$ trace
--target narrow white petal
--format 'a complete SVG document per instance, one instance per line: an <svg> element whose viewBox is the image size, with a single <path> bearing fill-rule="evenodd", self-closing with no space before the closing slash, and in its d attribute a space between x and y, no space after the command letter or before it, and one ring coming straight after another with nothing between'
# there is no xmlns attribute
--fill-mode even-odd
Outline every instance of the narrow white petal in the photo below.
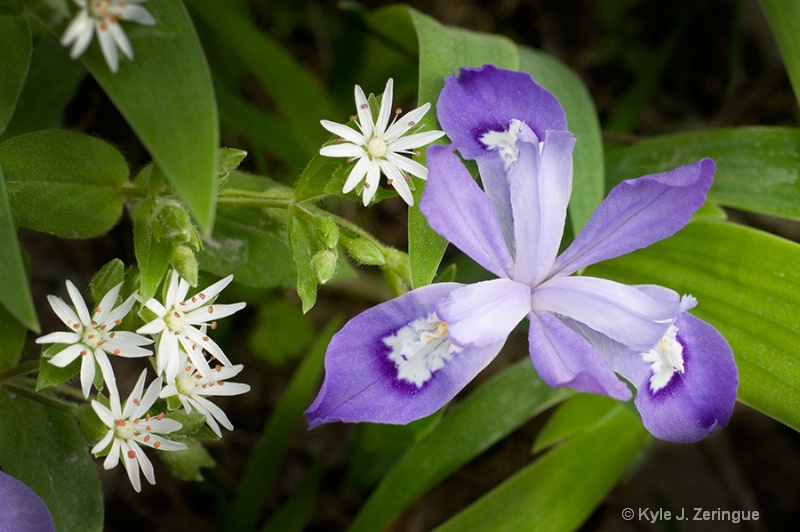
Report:
<svg viewBox="0 0 800 532"><path fill-rule="evenodd" d="M326 130L353 144L362 146L366 144L366 136L359 132L345 125L326 120L321 120L320 123Z"/></svg>
<svg viewBox="0 0 800 532"><path fill-rule="evenodd" d="M135 303L136 299L136 292L128 297L120 306L113 309L104 321L98 321L99 323L106 324L109 330L116 326L118 320L124 319L130 311Z"/></svg>
<svg viewBox="0 0 800 532"><path fill-rule="evenodd" d="M362 145L357 145L349 142L347 143L340 143L328 145L321 148L319 154L328 157L336 157L353 158L365 155L365 151Z"/></svg>
<svg viewBox="0 0 800 532"><path fill-rule="evenodd" d="M96 371L95 357L87 354L81 357L81 370L80 372L81 386L84 397L87 398L91 389Z"/></svg>
<svg viewBox="0 0 800 532"><path fill-rule="evenodd" d="M118 57L116 45L111 35L110 35L107 22L104 21L97 23L97 32L101 50L111 72L116 73L118 69Z"/></svg>
<svg viewBox="0 0 800 532"><path fill-rule="evenodd" d="M109 389L110 393L118 394L118 390L112 366L108 358L102 349L95 349L95 357L100 368L104 381Z"/></svg>
<svg viewBox="0 0 800 532"><path fill-rule="evenodd" d="M126 35L118 23L112 19L109 26L109 31L117 46L128 59L133 59L133 49Z"/></svg>
<svg viewBox="0 0 800 532"><path fill-rule="evenodd" d="M112 446L103 464L104 469L109 470L114 468L119 462L122 450L121 441L117 438L113 438Z"/></svg>
<svg viewBox="0 0 800 532"><path fill-rule="evenodd" d="M421 119L427 112L430 108L431 104L426 102L424 105L414 110L399 118L385 133L384 138L388 143L402 136L410 129L418 124Z"/></svg>
<svg viewBox="0 0 800 532"><path fill-rule="evenodd" d="M163 318L156 318L156 319L148 323L137 329L136 333L141 334L146 334L155 335L165 330L164 334L169 334L168 331L165 331L166 327L166 323Z"/></svg>
<svg viewBox="0 0 800 532"><path fill-rule="evenodd" d="M91 322L89 312L83 298L77 288L70 281L66 281L67 289L75 310L81 322L84 326L89 326Z"/></svg>
<svg viewBox="0 0 800 532"><path fill-rule="evenodd" d="M81 352L86 351L88 354L88 349L81 344L74 344L67 347L49 359L49 363L62 368L68 365L81 355Z"/></svg>
<svg viewBox="0 0 800 532"><path fill-rule="evenodd" d="M53 332L36 339L34 343L41 344L57 343L66 344L73 344L80 341L81 337L77 333L60 331L62 332Z"/></svg>
<svg viewBox="0 0 800 532"><path fill-rule="evenodd" d="M115 424L116 418L110 409L96 400L92 400L91 405L93 409L98 416L105 425L111 428L113 433L113 431Z"/></svg>
<svg viewBox="0 0 800 532"><path fill-rule="evenodd" d="M403 175L395 165L386 160L381 160L380 167L393 187L408 205L413 205L414 201L411 191Z"/></svg>
<svg viewBox="0 0 800 532"><path fill-rule="evenodd" d="M367 155L363 155L356 163L352 169L343 187L343 193L347 193L353 190L363 179L372 163Z"/></svg>
<svg viewBox="0 0 800 532"><path fill-rule="evenodd" d="M196 393L198 396L231 396L238 395L249 392L251 388L248 384L222 381L216 383L213 385L210 384Z"/></svg>
<svg viewBox="0 0 800 532"><path fill-rule="evenodd" d="M118 298L122 284L119 285L115 286L108 291L101 300L96 309L93 317L94 321L99 324L107 324L110 316Z"/></svg>
<svg viewBox="0 0 800 532"><path fill-rule="evenodd" d="M106 434L99 442L92 447L91 452L92 454L96 454L106 449L112 441L114 436L114 429L110 429Z"/></svg>
<svg viewBox="0 0 800 532"><path fill-rule="evenodd" d="M142 25L156 25L156 19L143 7L129 3L128 5L120 10L121 15L124 20L132 21Z"/></svg>
<svg viewBox="0 0 800 532"><path fill-rule="evenodd" d="M229 316L242 309L247 305L243 301L242 303L211 305L194 310L186 314L185 318L187 323L194 325L198 325Z"/></svg>
<svg viewBox="0 0 800 532"><path fill-rule="evenodd" d="M135 453L135 457L138 462L142 472L150 484L154 486L155 482L154 470L152 464L142 448L139 447L135 441L129 441L131 448Z"/></svg>
<svg viewBox="0 0 800 532"><path fill-rule="evenodd" d="M139 471L139 462L136 454L132 459L128 454L129 450L135 452L127 442L116 440L114 441L120 441L120 451L122 455L123 464L126 469L131 484L136 492L141 492L141 485Z"/></svg>
<svg viewBox="0 0 800 532"><path fill-rule="evenodd" d="M379 187L380 173L380 167L378 161L372 161L368 169L362 198L364 206L367 206L375 195Z"/></svg>
<svg viewBox="0 0 800 532"><path fill-rule="evenodd" d="M68 306L62 299L52 295L48 295L47 298L50 305L54 312L65 325L70 329L75 330L81 329L73 326L77 325L82 326L80 319L73 309Z"/></svg>
<svg viewBox="0 0 800 532"><path fill-rule="evenodd" d="M424 146L444 136L444 131L433 130L431 131L417 133L396 139L388 144L388 149L394 152L400 152Z"/></svg>
<svg viewBox="0 0 800 532"><path fill-rule="evenodd" d="M133 389L125 402L122 412L122 416L120 417L127 419L131 417L139 417L132 414L139 409L136 404L136 400L141 404L143 403L142 396L144 389L144 384L146 377L147 371L145 368L140 375Z"/></svg>
<svg viewBox="0 0 800 532"><path fill-rule="evenodd" d="M414 160L391 153L387 155L387 159L393 164L401 170L407 173L415 176L423 180L427 179L427 168Z"/></svg>
<svg viewBox="0 0 800 532"><path fill-rule="evenodd" d="M354 92L355 100L357 109L358 121L360 127L363 134L363 142L370 138L375 130L372 114L368 101L362 89L359 85L355 85Z"/></svg>
<svg viewBox="0 0 800 532"><path fill-rule="evenodd" d="M187 305L182 308L185 313L195 309L204 304L207 304L213 301L215 297L231 283L233 279L233 275L228 275L228 276L214 283L205 289L192 296L191 300L187 301ZM242 307L245 305L242 302Z"/></svg>
<svg viewBox="0 0 800 532"><path fill-rule="evenodd" d="M378 117L375 124L375 136L384 137L384 135L388 126L392 112L393 88L393 80L391 77L386 84L382 99Z"/></svg>

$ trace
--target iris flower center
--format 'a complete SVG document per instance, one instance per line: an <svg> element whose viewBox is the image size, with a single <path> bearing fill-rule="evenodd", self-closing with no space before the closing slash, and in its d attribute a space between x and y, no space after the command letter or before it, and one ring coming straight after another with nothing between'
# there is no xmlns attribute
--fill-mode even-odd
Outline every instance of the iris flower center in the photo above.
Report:
<svg viewBox="0 0 800 532"><path fill-rule="evenodd" d="M481 136L481 142L486 146L488 150L497 150L504 162L504 170L507 171L516 161L518 157L518 151L516 147L516 142L520 129L521 121L512 119L507 130L502 132L494 131L489 131Z"/></svg>
<svg viewBox="0 0 800 532"><path fill-rule="evenodd" d="M671 381L674 373L684 373L683 347L676 336L678 329L673 324L664 336L653 349L641 355L645 362L649 362L653 374L650 378L650 388L653 393L660 391Z"/></svg>
<svg viewBox="0 0 800 532"><path fill-rule="evenodd" d="M461 349L451 343L449 338L447 324L438 319L434 312L424 318L419 318L400 329L393 335L383 339L384 343L391 348L388 358L395 363L398 372L397 378L413 384L419 388L432 377L434 372L444 367Z"/></svg>

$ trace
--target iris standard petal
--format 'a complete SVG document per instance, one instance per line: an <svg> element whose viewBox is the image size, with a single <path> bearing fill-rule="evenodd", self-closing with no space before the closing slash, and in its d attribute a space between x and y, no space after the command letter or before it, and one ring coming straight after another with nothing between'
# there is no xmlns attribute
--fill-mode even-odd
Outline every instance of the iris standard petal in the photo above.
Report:
<svg viewBox="0 0 800 532"><path fill-rule="evenodd" d="M535 82L529 74L500 69L491 64L478 68L461 68L457 78L454 74L445 79L445 84L437 104L437 116L442 127L463 156L470 160L486 153L486 147L479 139L489 131L504 131L508 129L510 121L515 119L524 122L542 139L546 130L566 130L566 117L560 104L554 96Z"/></svg>
<svg viewBox="0 0 800 532"><path fill-rule="evenodd" d="M503 343L514 328L531 310L531 290L529 286L507 279L495 279L461 287L454 291L436 306L436 312L439 318L448 324L449 333L453 342L461 346L470 345L481 346L499 342Z"/></svg>
<svg viewBox="0 0 800 532"><path fill-rule="evenodd" d="M518 159L509 171L510 188L513 212L515 251L515 266L513 279L534 287L549 274L558 251L563 233L572 183L572 153L575 142L574 136L567 131L547 131L540 149L538 140L523 124L517 141ZM530 136L531 143L525 138Z"/></svg>
<svg viewBox="0 0 800 532"><path fill-rule="evenodd" d="M420 204L420 209L425 215L431 227L482 266L499 277L509 277L514 264L501 228L489 199L477 185L461 162L453 153L451 148L440 146L433 146L427 150L428 180Z"/></svg>
<svg viewBox="0 0 800 532"><path fill-rule="evenodd" d="M738 373L731 348L722 335L711 325L687 313L682 313L675 322L677 330L676 338L683 348L683 372L674 374L668 384L654 393L648 378L635 384L638 390L635 402L646 428L655 436L661 439L681 443L695 442L711 434L715 429L726 425L733 411L738 383Z"/></svg>
<svg viewBox="0 0 800 532"><path fill-rule="evenodd" d="M713 180L715 165L712 159L704 159L695 163L679 167L665 173L646 176L622 182L614 188L600 205L569 247L556 261L553 273L559 276L566 276L589 265L625 254L671 236L686 225L694 213L703 203Z"/></svg>
<svg viewBox="0 0 800 532"><path fill-rule="evenodd" d="M448 349L447 329L440 326L433 333L416 335L418 339L414 342L412 326L431 317L438 301L462 286L456 283L442 283L423 287L369 309L351 320L334 336L328 348L325 360L326 376L318 396L305 413L311 427L332 421L404 424L434 413L451 399L494 358L502 346L502 342L479 348L469 347L454 352ZM419 348L417 354L423 357L408 360L422 371L427 368L430 374L418 385L407 378L399 378L402 363L399 358L391 359L390 355L398 355L402 347Z"/></svg>
<svg viewBox="0 0 800 532"><path fill-rule="evenodd" d="M627 386L619 379L603 356L581 335L571 329L557 317L547 312L530 314L529 345L531 360L540 377L549 385L555 387L566 386L578 391L605 395L620 400L630 400L631 393Z"/></svg>
<svg viewBox="0 0 800 532"><path fill-rule="evenodd" d="M634 287L603 279L588 277L566 277L552 279L535 288L533 292L532 302L533 310L553 312L576 320L598 331L623 344L640 351L647 351L664 335L681 309L681 299L678 294L663 287L663 297L655 298ZM672 298L664 297L669 292L673 294Z"/></svg>
<svg viewBox="0 0 800 532"><path fill-rule="evenodd" d="M0 518L0 530L19 532L47 532L55 530L52 517L47 507L43 501L31 488L21 481L1 471L0 472Z"/></svg>

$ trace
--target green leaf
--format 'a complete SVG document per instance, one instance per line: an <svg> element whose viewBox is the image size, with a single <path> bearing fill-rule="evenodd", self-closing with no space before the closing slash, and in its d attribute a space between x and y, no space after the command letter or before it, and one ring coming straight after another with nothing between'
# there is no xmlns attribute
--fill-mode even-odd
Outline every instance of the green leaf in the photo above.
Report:
<svg viewBox="0 0 800 532"><path fill-rule="evenodd" d="M571 438L604 421L606 415L615 410L619 402L609 397L590 394L577 394L563 402L550 418L545 426L538 434L533 447L533 452L537 453L560 442Z"/></svg>
<svg viewBox="0 0 800 532"><path fill-rule="evenodd" d="M529 360L525 359L508 368L473 392L449 410L434 430L410 449L386 475L358 514L352 526L351 531L381 530L426 492L456 470L506 436L528 420L572 394L572 390L551 388L538 378Z"/></svg>
<svg viewBox="0 0 800 532"><path fill-rule="evenodd" d="M95 275L90 283L90 291L94 302L99 303L105 294L110 290L116 286L123 283L125 279L125 267L123 262L119 259L112 259L101 268Z"/></svg>
<svg viewBox="0 0 800 532"><path fill-rule="evenodd" d="M317 152L329 134L318 124L321 118L334 119L338 114L316 79L285 50L259 29L249 20L234 13L222 3L192 0L189 4L193 13L203 20L209 29L245 66L261 83L265 91L269 94L289 125L290 134L299 141L308 156Z"/></svg>
<svg viewBox="0 0 800 532"><path fill-rule="evenodd" d="M0 137L0 142L14 136L38 130L58 128L62 125L66 107L74 97L81 82L86 76L86 70L81 63L70 59L68 49L60 45L57 38L48 34L39 35L33 51L29 70L17 102L14 113L7 127Z"/></svg>
<svg viewBox="0 0 800 532"><path fill-rule="evenodd" d="M569 204L569 212L573 233L577 234L589 219L604 196L604 173L603 144L598 117L591 96L582 81L574 72L557 60L541 52L525 47L520 47L520 70L530 73L536 81L558 98L566 114L569 131L573 133L577 140L573 155L573 179L572 194Z"/></svg>
<svg viewBox="0 0 800 532"><path fill-rule="evenodd" d="M666 135L645 140L632 145L612 150L606 154L608 185L611 186L623 180L663 171L707 157L713 158L717 165L714 183L709 193L709 199L734 208L800 220L800 128L747 127Z"/></svg>
<svg viewBox="0 0 800 532"><path fill-rule="evenodd" d="M27 335L27 332L24 326L6 310L4 306L0 306L0 336L3 340L0 343L0 372L16 365L20 359Z"/></svg>
<svg viewBox="0 0 800 532"><path fill-rule="evenodd" d="M21 14L24 8L23 0L0 0L0 14L11 15L17 15Z"/></svg>
<svg viewBox="0 0 800 532"><path fill-rule="evenodd" d="M739 400L800 431L800 367L797 363L797 347L800 343L800 307L796 304L800 277L800 245L757 230L721 221L704 220L691 223L675 236L623 257L588 268L587 274L610 278L634 284L659 284L696 297L699 305L691 312L707 321L723 334L733 349L739 371Z"/></svg>
<svg viewBox="0 0 800 532"><path fill-rule="evenodd" d="M79 357L65 367L59 367L49 363L49 359L68 346L62 344L51 344L43 350L39 362L39 370L37 375L36 392L49 387L56 386L65 382L79 373L81 365L81 359Z"/></svg>
<svg viewBox="0 0 800 532"><path fill-rule="evenodd" d="M528 530L567 531L576 530L591 514L594 509L614 486L648 437L637 416L619 404L610 414L593 428L552 450L490 492L475 503L436 530L443 531L469 531Z"/></svg>
<svg viewBox="0 0 800 532"><path fill-rule="evenodd" d="M313 268L313 259L318 247L318 240L315 234L313 226L308 222L300 207L295 205L291 210L288 227L294 262L297 272L296 290L302 302L304 314L314 307L316 300L318 281L316 273Z"/></svg>
<svg viewBox="0 0 800 532"><path fill-rule="evenodd" d="M45 502L54 519L56 531L100 531L103 527L103 503L100 484L94 463L87 450L85 442L73 417L65 413L19 397L12 400L4 391L0 390L0 464L4 471L28 484Z"/></svg>
<svg viewBox="0 0 800 532"><path fill-rule="evenodd" d="M128 178L128 168L124 157L112 146L98 139L82 134L58 130L35 132L11 138L0 145L0 159L5 175L9 200L17 222L22 226L68 238L87 238L103 234L115 225L122 213L122 186Z"/></svg>
<svg viewBox="0 0 800 532"><path fill-rule="evenodd" d="M286 230L288 201L292 194L292 190L264 177L254 176L235 171L230 174L225 188L220 191L217 220L212 237L205 242L204 249L197 254L200 268L220 276L234 274L237 282L252 287L290 287L295 284L296 276ZM256 200L267 196L281 205L274 208L261 207L258 200L248 204L247 195L257 195Z"/></svg>
<svg viewBox="0 0 800 532"><path fill-rule="evenodd" d="M226 531L253 530L263 505L273 486L295 430L303 418L302 413L310 403L318 386L323 369L323 359L328 344L334 333L341 325L341 319L333 319L320 334L310 349L305 359L296 371L281 399L264 428L261 438L253 451L229 508L226 525Z"/></svg>
<svg viewBox="0 0 800 532"><path fill-rule="evenodd" d="M3 59L2 74L0 78L0 134L5 130L14 111L17 100L28 72L31 58L32 48L30 31L26 19L21 16L7 16L0 13L0 55Z"/></svg>
<svg viewBox="0 0 800 532"><path fill-rule="evenodd" d="M189 15L180 0L162 0L147 3L146 7L157 21L155 26L125 24L125 31L135 52L135 60L122 60L117 74L110 72L95 43L80 58L117 107L168 178L170 183L204 231L210 231L213 225L217 181L219 136L217 111L209 69Z"/></svg>
<svg viewBox="0 0 800 532"><path fill-rule="evenodd" d="M27 271L17 236L16 226L9 202L2 164L0 164L0 247L3 251L0 255L0 304L17 320L26 327L36 332L40 331L39 325L30 290ZM2 367L2 357L0 357L0 367Z"/></svg>
<svg viewBox="0 0 800 532"><path fill-rule="evenodd" d="M159 453L159 457L169 468L172 473L181 480L199 482L203 480L203 476L201 472L201 468L213 468L216 464L214 459L201 443L196 440L190 440L185 442L189 447L183 450Z"/></svg>
<svg viewBox="0 0 800 532"><path fill-rule="evenodd" d="M249 345L252 352L256 355L274 365L281 365L298 356L307 347L314 335L313 326L308 316L302 313L295 303L286 299L275 299L259 306L256 324L249 338Z"/></svg>
<svg viewBox="0 0 800 532"><path fill-rule="evenodd" d="M158 197L150 197L141 201L135 210L133 219L134 249L140 273L140 295L144 301L154 296L159 285L167 272L173 245L167 240L159 240L154 233L156 220L154 214Z"/></svg>
<svg viewBox="0 0 800 532"><path fill-rule="evenodd" d="M376 13L375 18L395 32L398 26L409 27L406 18L417 35L419 60L419 103L431 102L434 106L444 85L444 78L464 66L480 66L490 63L502 68L517 69L519 65L517 49L510 40L496 35L477 33L458 28L443 26L434 19L406 6L398 5L389 7ZM412 276L414 288L430 284L441 261L447 242L429 227L425 218L417 207L424 187L418 186L414 192L415 206L409 209L409 254L411 258ZM429 130L439 128L435 115L432 110L420 122L422 129ZM424 158L416 159L424 165Z"/></svg>
<svg viewBox="0 0 800 532"><path fill-rule="evenodd" d="M800 3L782 0L760 0L765 12L774 37L777 42L785 63L797 100L800 102Z"/></svg>

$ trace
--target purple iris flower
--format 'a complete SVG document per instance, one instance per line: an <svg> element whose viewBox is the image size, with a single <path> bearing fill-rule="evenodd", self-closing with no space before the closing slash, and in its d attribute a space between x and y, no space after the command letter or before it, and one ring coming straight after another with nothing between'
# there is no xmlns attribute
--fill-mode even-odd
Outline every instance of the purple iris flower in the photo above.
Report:
<svg viewBox="0 0 800 532"><path fill-rule="evenodd" d="M27 532L40 532L55 531L54 523L48 508L42 500L32 489L22 482L4 472L0 471L0 517L0 530L4 531Z"/></svg>
<svg viewBox="0 0 800 532"><path fill-rule="evenodd" d="M556 98L525 74L486 66L478 69L466 68L446 79L437 107L439 121L453 143L449 146L433 146L427 151L428 180L420 206L431 227L498 278L473 284L443 283L419 288L358 315L333 337L326 355L326 376L318 397L306 412L311 427L330 421L404 423L429 415L449 401L497 355L511 331L527 316L530 322L529 345L533 365L546 383L627 401L633 395L621 375L637 389L636 405L649 432L660 438L681 443L699 440L727 423L735 401L738 376L730 347L716 329L687 313L697 301L658 285L630 286L604 279L571 275L588 266L647 246L680 230L704 202L716 165L709 158L666 172L623 182L609 193L571 245L558 256L572 184L572 152L576 138L567 130L564 112ZM454 151L477 163L483 189L478 186Z"/></svg>

